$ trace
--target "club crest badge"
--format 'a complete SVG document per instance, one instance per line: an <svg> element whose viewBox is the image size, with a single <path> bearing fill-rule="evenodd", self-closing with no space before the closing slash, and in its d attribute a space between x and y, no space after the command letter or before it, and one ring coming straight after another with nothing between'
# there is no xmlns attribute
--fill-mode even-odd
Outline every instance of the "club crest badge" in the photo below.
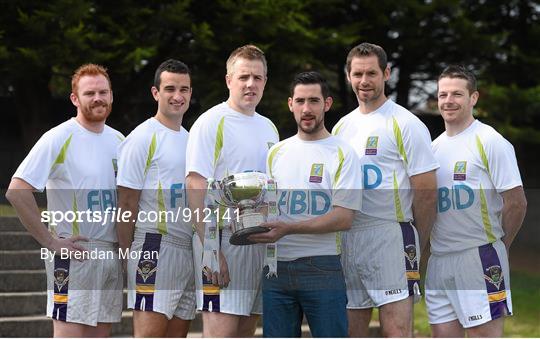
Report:
<svg viewBox="0 0 540 339"><path fill-rule="evenodd" d="M377 136L369 136L367 140L365 150L365 155L375 155L377 154L378 140L379 137Z"/></svg>
<svg viewBox="0 0 540 339"><path fill-rule="evenodd" d="M485 271L484 278L490 283L494 285L497 289L500 289L500 285L501 285L504 279L502 270L500 266L498 265L488 267Z"/></svg>
<svg viewBox="0 0 540 339"><path fill-rule="evenodd" d="M68 283L69 279L68 270L64 268L56 268L54 271L54 282L59 292L60 291L61 291L64 286Z"/></svg>
<svg viewBox="0 0 540 339"><path fill-rule="evenodd" d="M465 161L457 161L455 164L454 168L454 172L453 179L458 181L462 181L466 180L466 172L467 162Z"/></svg>
<svg viewBox="0 0 540 339"><path fill-rule="evenodd" d="M157 271L156 262L157 261L153 260L148 259L146 260L142 260L139 264L137 268L137 273L140 275L144 282L149 278Z"/></svg>
<svg viewBox="0 0 540 339"><path fill-rule="evenodd" d="M309 180L309 182L316 183L321 183L322 181L324 164L312 164Z"/></svg>
<svg viewBox="0 0 540 339"><path fill-rule="evenodd" d="M416 247L414 244L410 244L405 247L405 251L404 254L406 259L409 263L411 267L414 267L414 265L417 261L417 252Z"/></svg>

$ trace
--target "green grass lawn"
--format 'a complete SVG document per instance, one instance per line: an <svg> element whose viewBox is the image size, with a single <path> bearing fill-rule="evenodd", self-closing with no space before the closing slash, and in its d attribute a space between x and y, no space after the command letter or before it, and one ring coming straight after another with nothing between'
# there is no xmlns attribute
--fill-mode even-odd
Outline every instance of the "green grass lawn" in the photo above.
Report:
<svg viewBox="0 0 540 339"><path fill-rule="evenodd" d="M11 205L1 204L0 205L0 216L15 216L17 215L14 209Z"/></svg>
<svg viewBox="0 0 540 339"><path fill-rule="evenodd" d="M511 271L511 286L514 315L506 318L505 322L504 337L540 337L540 272L535 273L527 273L516 271ZM431 336L430 326L428 322L427 313L424 300L415 305L415 336L420 337L426 337Z"/></svg>

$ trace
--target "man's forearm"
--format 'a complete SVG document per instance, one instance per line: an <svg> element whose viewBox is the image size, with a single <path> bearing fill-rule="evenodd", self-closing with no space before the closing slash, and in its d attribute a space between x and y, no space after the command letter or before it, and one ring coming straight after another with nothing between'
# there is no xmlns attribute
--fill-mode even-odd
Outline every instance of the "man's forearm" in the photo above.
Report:
<svg viewBox="0 0 540 339"><path fill-rule="evenodd" d="M420 249L420 253L424 253L428 245L432 227L436 217L437 191L437 184L435 171L430 171L428 172L419 174L411 177L410 179L412 188L414 192L413 205L413 216L416 228L419 235Z"/></svg>
<svg viewBox="0 0 540 339"><path fill-rule="evenodd" d="M38 207L32 191L28 189L22 189L15 188L7 190L6 197L13 207L14 207L21 222L31 235L44 247L51 249L51 246L54 239L48 230L46 226L42 223L39 209Z"/></svg>
<svg viewBox="0 0 540 339"><path fill-rule="evenodd" d="M192 221L196 231L200 239L201 243L204 243L205 225L203 221L204 217L205 201L207 190L207 182L205 178L200 175L196 173L190 173L186 179L186 186L188 190L187 197L188 195L188 203L191 213Z"/></svg>
<svg viewBox="0 0 540 339"><path fill-rule="evenodd" d="M122 214L129 213L130 217L127 221L123 221L123 219L116 224L116 229L120 248L124 250L130 248L133 238L136 221L138 214L138 208L141 191L122 187L118 187L118 207Z"/></svg>
<svg viewBox="0 0 540 339"><path fill-rule="evenodd" d="M527 203L524 192L522 187L517 187L502 193L504 203L502 213L502 227L505 233L501 240L504 241L503 242L508 250L521 227L526 213Z"/></svg>

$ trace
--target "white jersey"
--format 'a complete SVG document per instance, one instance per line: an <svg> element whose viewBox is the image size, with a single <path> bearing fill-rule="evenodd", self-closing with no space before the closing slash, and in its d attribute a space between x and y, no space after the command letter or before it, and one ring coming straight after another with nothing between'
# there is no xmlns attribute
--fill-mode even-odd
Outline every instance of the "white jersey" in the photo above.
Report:
<svg viewBox="0 0 540 339"><path fill-rule="evenodd" d="M438 195L438 214L431 235L431 253L440 254L460 251L494 242L504 235L501 223L503 200L500 194L505 191L522 185L513 146L496 131L491 127L476 120L468 128L457 135L450 137L443 133L432 143L434 153L441 166L437 173Z"/></svg>
<svg viewBox="0 0 540 339"><path fill-rule="evenodd" d="M138 232L168 234L176 237L191 238L192 234L192 229L183 214L187 207L187 199L185 189L185 182L186 150L188 139L188 132L183 128L179 131L171 130L154 118L150 118L135 128L118 148L119 167L117 185L141 191L139 203L139 216L135 226Z"/></svg>
<svg viewBox="0 0 540 339"><path fill-rule="evenodd" d="M269 119L256 113L252 116L245 115L232 109L226 102L215 106L201 115L193 125L190 131L190 136L187 149L187 173L196 172L206 178L212 178L220 180L229 175L249 171L257 171L264 172L266 167L265 163L267 150L280 140L276 127Z"/></svg>
<svg viewBox="0 0 540 339"><path fill-rule="evenodd" d="M409 178L415 175L434 170L439 167L432 153L430 146L431 138L426 126L414 115L404 108L388 99L383 105L376 110L368 114L362 114L358 108L342 118L333 129L332 133L346 141L351 145L360 158L363 180L363 199L361 213L356 214L353 227L358 226L375 218L400 222L413 220L412 207L413 195Z"/></svg>
<svg viewBox="0 0 540 339"><path fill-rule="evenodd" d="M116 172L117 146L124 138L122 134L106 125L101 133L93 133L82 126L73 118L47 131L34 146L18 168L13 177L22 179L41 192L46 187L47 199L47 208L50 213L56 212L63 213L64 217L56 226L49 223L49 230L57 236L66 238L77 235L81 235L91 239L112 242L117 242L117 237L113 221L110 215L106 220L97 220L105 215L105 210L116 208L116 187L115 178Z"/></svg>
<svg viewBox="0 0 540 339"><path fill-rule="evenodd" d="M280 219L286 222L293 222L311 219L329 212L334 205L354 210L359 210L361 206L361 183L360 166L358 158L350 146L346 143L333 136L318 141L304 141L297 136L293 136L273 146L269 152L267 174L275 179L278 189L278 205L280 213ZM340 235L337 231L323 234L298 234L286 235L278 241L278 260L287 261L298 259L303 257L340 254Z"/></svg>

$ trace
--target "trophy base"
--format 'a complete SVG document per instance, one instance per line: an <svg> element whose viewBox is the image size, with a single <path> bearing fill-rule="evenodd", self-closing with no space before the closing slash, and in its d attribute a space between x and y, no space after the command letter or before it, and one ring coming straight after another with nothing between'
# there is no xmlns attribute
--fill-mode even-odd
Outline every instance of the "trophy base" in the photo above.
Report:
<svg viewBox="0 0 540 339"><path fill-rule="evenodd" d="M255 227L251 227L240 230L237 231L233 233L229 240L230 244L235 245L248 245L257 244L254 242L249 240L248 237L249 236L253 234L264 233L270 231L270 229L266 227L256 226Z"/></svg>

